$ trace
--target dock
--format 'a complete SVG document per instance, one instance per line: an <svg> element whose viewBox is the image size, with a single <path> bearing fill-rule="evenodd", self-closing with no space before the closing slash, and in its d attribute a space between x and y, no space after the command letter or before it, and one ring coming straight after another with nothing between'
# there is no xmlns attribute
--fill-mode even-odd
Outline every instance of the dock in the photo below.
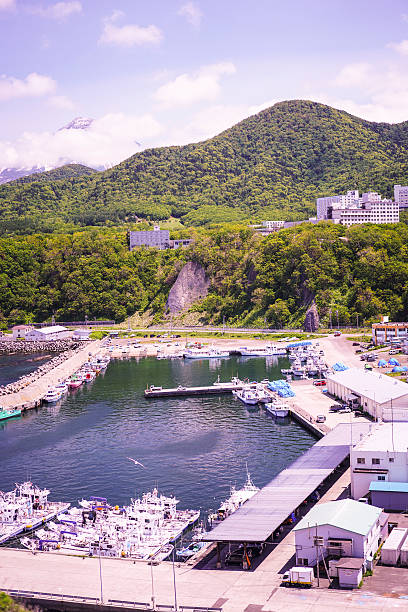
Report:
<svg viewBox="0 0 408 612"><path fill-rule="evenodd" d="M239 390L248 385L248 383L241 382L242 384L227 383L210 385L211 386L189 387L179 386L176 388L172 388L164 389L160 387L151 387L145 390L145 397L151 398L154 397L168 397L185 396L214 395L231 393L235 390Z"/></svg>

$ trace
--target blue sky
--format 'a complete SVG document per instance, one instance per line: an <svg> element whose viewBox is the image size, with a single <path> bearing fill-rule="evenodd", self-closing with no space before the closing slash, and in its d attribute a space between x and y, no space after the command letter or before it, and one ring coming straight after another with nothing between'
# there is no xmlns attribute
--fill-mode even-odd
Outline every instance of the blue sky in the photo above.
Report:
<svg viewBox="0 0 408 612"><path fill-rule="evenodd" d="M302 98L324 102L370 120L396 122L408 119L408 0L362 0L251 0L65 0L0 0L0 98L2 125L0 136L0 167L42 165L49 167L70 159L95 166L111 165L146 147L193 142L212 136L251 114L280 100ZM77 115L96 119L88 131L58 130Z"/></svg>

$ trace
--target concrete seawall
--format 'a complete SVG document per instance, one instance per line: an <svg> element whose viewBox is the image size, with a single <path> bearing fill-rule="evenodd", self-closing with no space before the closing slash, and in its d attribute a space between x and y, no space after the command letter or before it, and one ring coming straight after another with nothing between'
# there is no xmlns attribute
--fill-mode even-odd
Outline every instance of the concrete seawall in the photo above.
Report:
<svg viewBox="0 0 408 612"><path fill-rule="evenodd" d="M36 406L47 392L49 387L57 384L59 380L66 379L77 371L88 359L90 355L95 355L101 351L101 341L97 340L85 345L80 351L62 363L45 374L37 380L18 392L0 397L0 402L3 407L28 409Z"/></svg>

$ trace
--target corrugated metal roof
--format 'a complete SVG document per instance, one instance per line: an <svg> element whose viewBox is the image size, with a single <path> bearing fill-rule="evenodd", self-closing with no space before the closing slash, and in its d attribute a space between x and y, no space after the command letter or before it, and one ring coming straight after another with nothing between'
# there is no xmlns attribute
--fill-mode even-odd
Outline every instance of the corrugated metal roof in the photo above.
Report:
<svg viewBox="0 0 408 612"><path fill-rule="evenodd" d="M349 454L351 435L355 444L359 440L361 434L366 434L369 430L369 423L353 423L352 427L348 424L339 424L331 431L277 476L233 514L218 525L203 538L208 541L262 542L266 540L286 519Z"/></svg>
<svg viewBox="0 0 408 612"><path fill-rule="evenodd" d="M314 526L328 525L342 529L346 531L362 535L367 535L382 513L382 509L364 503L349 499L344 499L315 505L299 523L294 528L294 532Z"/></svg>
<svg viewBox="0 0 408 612"><path fill-rule="evenodd" d="M369 488L369 491L388 492L399 492L408 493L408 483L400 482L372 481Z"/></svg>
<svg viewBox="0 0 408 612"><path fill-rule="evenodd" d="M408 395L408 387L407 383L401 381L381 373L372 372L364 369L350 368L350 369L327 376L326 380L335 382L341 385L360 396L365 397L379 404Z"/></svg>
<svg viewBox="0 0 408 612"><path fill-rule="evenodd" d="M54 333L55 333L63 331L69 331L66 327L58 325L54 325L56 326L52 326L44 327L36 330L34 330L45 334Z"/></svg>

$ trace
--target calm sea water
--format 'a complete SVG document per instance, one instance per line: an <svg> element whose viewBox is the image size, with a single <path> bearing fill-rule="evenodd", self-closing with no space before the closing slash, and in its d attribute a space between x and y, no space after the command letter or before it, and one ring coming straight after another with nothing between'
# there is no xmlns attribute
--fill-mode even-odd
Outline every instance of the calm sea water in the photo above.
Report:
<svg viewBox="0 0 408 612"><path fill-rule="evenodd" d="M40 352L27 355L18 354L5 356L0 356L0 385L5 385L15 381L19 378L30 373L36 369L51 358L53 354Z"/></svg>
<svg viewBox="0 0 408 612"><path fill-rule="evenodd" d="M0 490L9 490L18 482L28 478L52 491L51 499L75 502L83 497L94 495L107 497L110 502L121 504L156 485L165 494L174 493L180 501L180 508L200 508L205 512L216 507L229 493L230 484L242 485L246 477L246 462L256 485L262 486L315 442L312 435L293 422L276 423L263 409L249 410L231 395L203 398L145 399L142 391L150 384L168 386L210 384L218 378L228 381L234 374L256 380L280 378L280 367L287 367L285 360L263 358L235 358L213 361L160 360L146 358L138 360L113 361L104 374L97 377L94 382L79 389L57 405L26 413L20 418L0 424ZM146 467L135 466L127 457L135 458Z"/></svg>

